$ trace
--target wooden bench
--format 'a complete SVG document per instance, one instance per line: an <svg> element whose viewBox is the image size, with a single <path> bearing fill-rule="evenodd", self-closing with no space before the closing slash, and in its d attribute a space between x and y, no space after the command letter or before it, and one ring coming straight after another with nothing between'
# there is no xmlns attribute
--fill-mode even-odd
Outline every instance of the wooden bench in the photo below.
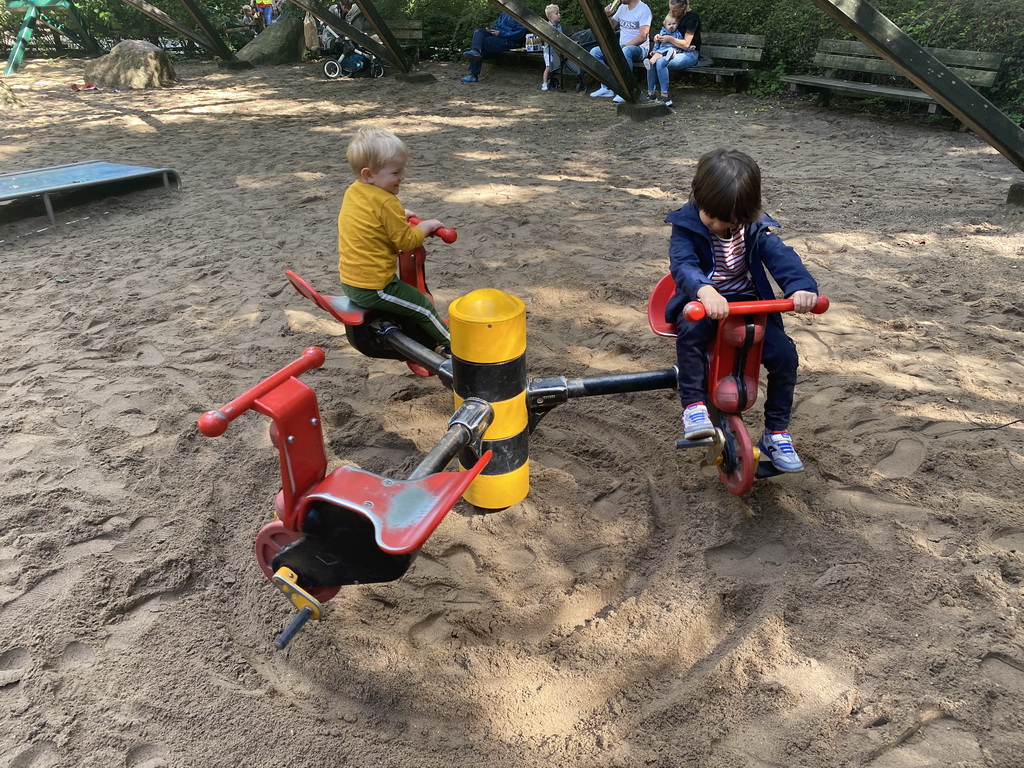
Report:
<svg viewBox="0 0 1024 768"><path fill-rule="evenodd" d="M702 54L714 60L714 65L693 67L671 71L671 77L712 76L718 84L731 80L737 92L745 88L752 72L751 66L761 62L765 45L765 36L728 33L702 33ZM493 60L500 64L527 65L538 65L543 69L543 57L541 52L529 52L524 49L514 49L494 56ZM634 68L643 88L647 88L646 69L640 64Z"/></svg>
<svg viewBox="0 0 1024 768"><path fill-rule="evenodd" d="M929 113L937 112L938 105L930 95L914 87L907 87L910 82L865 44L859 41L833 40L821 40L811 63L825 70L822 76L802 75L783 75L781 80L790 84L791 91L809 91L817 93L822 104L828 104L832 92L854 97L870 97L927 104ZM924 48L966 82L975 88L990 87L994 84L1003 66L1005 54L934 48ZM838 73L849 74L853 79L837 78Z"/></svg>
<svg viewBox="0 0 1024 768"><path fill-rule="evenodd" d="M388 27L405 52L411 54L413 62L418 62L420 57L420 49L423 38L423 20L396 19L398 20L384 20Z"/></svg>
<svg viewBox="0 0 1024 768"><path fill-rule="evenodd" d="M729 79L737 92L747 87L752 70L751 66L761 62L765 46L765 36L727 33L702 33L702 56L710 58L714 61L714 65L690 67L670 72L673 77L710 76L718 83L724 83Z"/></svg>

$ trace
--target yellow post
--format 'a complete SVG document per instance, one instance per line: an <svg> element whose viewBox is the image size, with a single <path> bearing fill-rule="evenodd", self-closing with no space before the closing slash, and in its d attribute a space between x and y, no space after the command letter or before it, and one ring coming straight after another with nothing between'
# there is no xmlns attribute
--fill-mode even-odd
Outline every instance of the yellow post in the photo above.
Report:
<svg viewBox="0 0 1024 768"><path fill-rule="evenodd" d="M524 500L529 490L528 426L526 358L526 328L525 305L521 300L496 289L478 289L456 300L449 305L453 380L456 409L468 397L482 398L494 408L494 420L484 436L482 449L494 452L492 459L465 492L465 498L474 505L486 509L502 509Z"/></svg>

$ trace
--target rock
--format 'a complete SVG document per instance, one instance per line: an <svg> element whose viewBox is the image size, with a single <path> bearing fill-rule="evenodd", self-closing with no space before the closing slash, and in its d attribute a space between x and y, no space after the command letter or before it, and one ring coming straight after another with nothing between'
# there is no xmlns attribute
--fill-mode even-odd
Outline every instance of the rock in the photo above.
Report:
<svg viewBox="0 0 1024 768"><path fill-rule="evenodd" d="M0 81L0 110L10 107L20 106L20 103L16 96L8 85L2 81Z"/></svg>
<svg viewBox="0 0 1024 768"><path fill-rule="evenodd" d="M286 14L270 25L236 53L236 58L258 66L291 63L303 60L305 49L302 18Z"/></svg>
<svg viewBox="0 0 1024 768"><path fill-rule="evenodd" d="M86 81L104 88L117 89L139 89L161 87L168 87L177 81L177 77L169 60L162 48L146 41L134 40L124 40L114 46L110 53L92 61L86 65L84 76Z"/></svg>
<svg viewBox="0 0 1024 768"><path fill-rule="evenodd" d="M1024 207L1024 183L1012 183L1007 198L1007 203L1010 204Z"/></svg>

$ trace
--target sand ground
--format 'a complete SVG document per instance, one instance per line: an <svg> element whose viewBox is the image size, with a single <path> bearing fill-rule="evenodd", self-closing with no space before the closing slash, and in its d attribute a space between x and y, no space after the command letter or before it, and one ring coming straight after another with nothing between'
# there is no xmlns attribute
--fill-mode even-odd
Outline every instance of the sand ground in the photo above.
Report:
<svg viewBox="0 0 1024 768"><path fill-rule="evenodd" d="M0 765L13 768L305 766L899 767L1024 765L1024 407L1023 212L1004 203L1020 172L978 138L940 126L698 88L678 91L673 116L640 124L617 116L610 101L539 90L540 72L487 69L478 87L462 86L457 65L427 65L437 82L326 81L313 63L232 73L207 64L179 66L180 86L150 92L72 92L83 63L28 63L9 81L23 105L0 114L0 158L4 172L95 159L178 170L183 186L58 200L58 226L48 226L40 204L0 206L0 472ZM531 491L525 502L487 516L460 502L400 582L348 588L282 653L270 643L293 613L252 559L254 535L269 520L280 477L265 418L249 413L216 440L198 434L197 416L228 401L314 344L327 350L326 366L304 377L318 392L330 462L403 478L443 433L452 395L394 361L366 359L348 346L341 327L290 290L282 274L289 267L328 293L336 287L335 218L349 176L343 147L357 127L383 122L405 138L413 153L402 202L459 230L456 244L430 243L430 282L441 305L478 288L499 288L526 301L530 377L660 370L673 364L673 346L647 329L646 296L667 267L667 213L684 202L697 156L718 145L742 148L763 165L766 204L833 302L827 315L787 320L803 361L792 430L809 469L732 497L696 457L673 449L679 406L671 391L572 400L549 413L531 438Z"/></svg>

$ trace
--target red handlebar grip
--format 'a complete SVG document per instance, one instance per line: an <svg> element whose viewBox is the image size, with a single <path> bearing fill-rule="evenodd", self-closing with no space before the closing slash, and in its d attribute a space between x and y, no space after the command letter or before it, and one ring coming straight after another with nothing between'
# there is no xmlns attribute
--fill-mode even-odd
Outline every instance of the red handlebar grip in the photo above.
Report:
<svg viewBox="0 0 1024 768"><path fill-rule="evenodd" d="M439 237L444 242L448 244L454 243L457 239L457 233L455 229L448 227L440 227L433 234Z"/></svg>
<svg viewBox="0 0 1024 768"><path fill-rule="evenodd" d="M448 227L440 227L429 236L437 236L445 243L450 244L456 241L457 237L457 233L455 229ZM412 226L417 226L422 220L416 217L408 217L408 223Z"/></svg>
<svg viewBox="0 0 1024 768"><path fill-rule="evenodd" d="M233 420L250 409L257 399L276 388L289 379L312 369L321 367L326 359L323 350L315 346L304 349L302 356L219 409L204 413L198 420L199 431L210 438L222 435Z"/></svg>
<svg viewBox="0 0 1024 768"><path fill-rule="evenodd" d="M706 315L706 309L702 303L698 301L691 301L685 305L682 313L684 318L689 321L694 322L703 319Z"/></svg>

